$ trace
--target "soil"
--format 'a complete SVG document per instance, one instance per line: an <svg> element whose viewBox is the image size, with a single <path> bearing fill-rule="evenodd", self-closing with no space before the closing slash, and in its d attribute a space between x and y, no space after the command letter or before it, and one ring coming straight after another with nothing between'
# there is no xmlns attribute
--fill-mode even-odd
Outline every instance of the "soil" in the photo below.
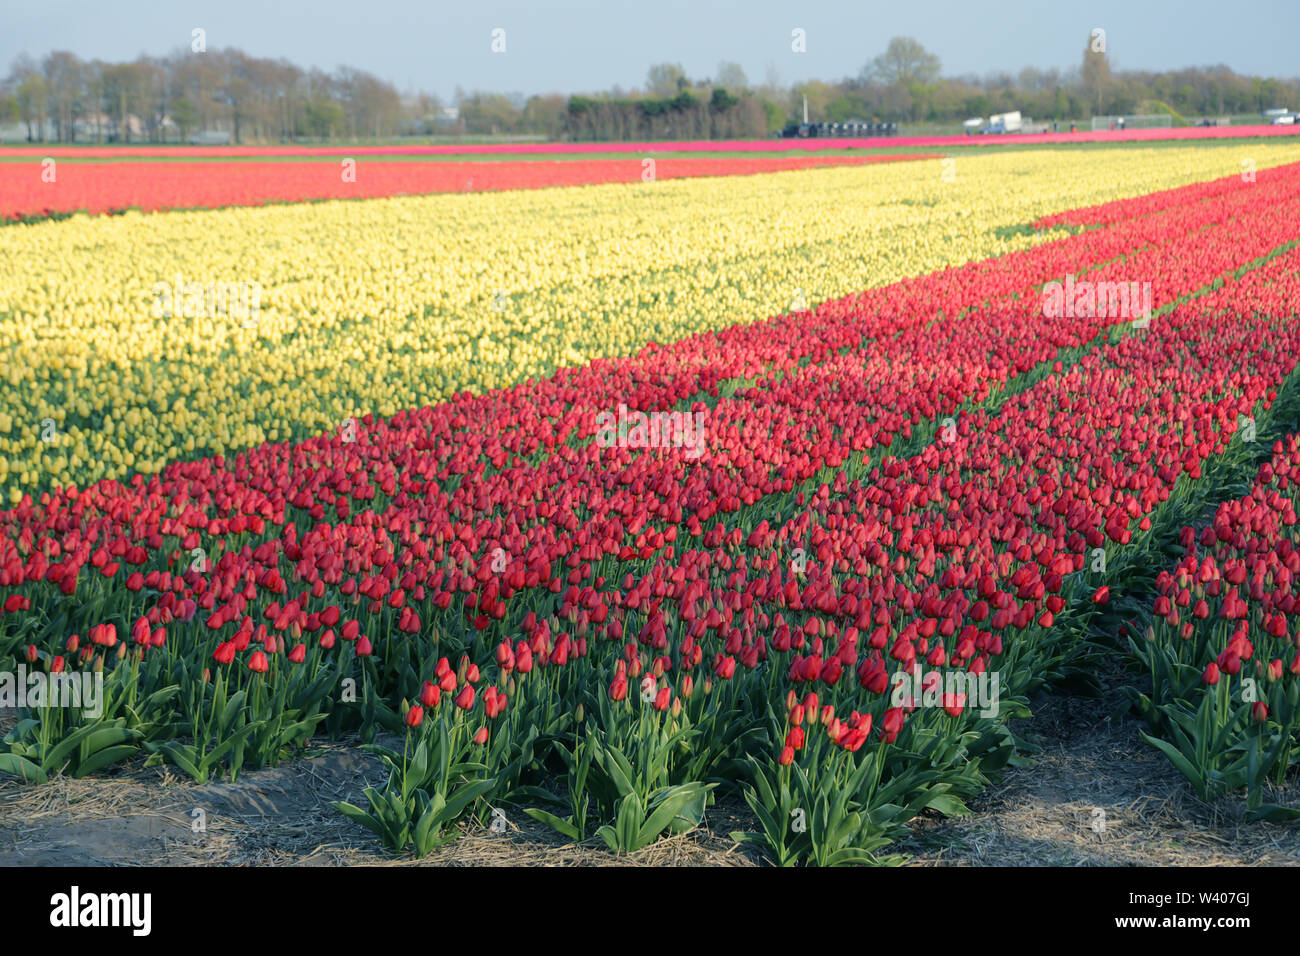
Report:
<svg viewBox="0 0 1300 956"><path fill-rule="evenodd" d="M596 838L577 845L519 811L503 809L504 831L475 823L463 825L460 838L420 860L387 853L372 835L334 810L329 802L340 799L364 806L363 788L384 782L380 760L351 741L326 744L306 757L272 769L248 772L235 781L198 785L165 767L128 769L84 780L61 777L39 787L0 782L0 866L23 865L373 865L754 866L768 863L760 852L729 839L731 831L756 828L745 802L725 796L709 812L704 826L627 856L615 856ZM1034 717L1013 728L1038 750L1028 766L1009 769L998 782L970 802L971 815L948 820L928 814L912 823L913 835L889 850L905 852L911 866L1081 866L1300 865L1300 824L1244 823L1240 797L1208 807L1170 763L1138 737L1139 722L1128 714L1119 688L1132 677L1117 668L1101 677L1105 691L1099 699L1044 694L1033 702ZM1292 805L1300 801L1300 787L1293 781L1267 800Z"/></svg>

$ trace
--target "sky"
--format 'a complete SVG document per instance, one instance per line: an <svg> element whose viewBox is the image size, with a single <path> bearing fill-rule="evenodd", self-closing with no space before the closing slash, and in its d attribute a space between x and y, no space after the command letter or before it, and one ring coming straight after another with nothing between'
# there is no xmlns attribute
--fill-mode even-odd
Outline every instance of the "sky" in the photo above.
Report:
<svg viewBox="0 0 1300 956"><path fill-rule="evenodd" d="M904 3L875 0L729 0L375 0L0 0L0 76L22 51L38 58L58 48L85 58L117 62L190 48L193 29L203 28L209 50L233 45L254 56L288 59L300 66L332 70L343 64L371 72L405 92L420 89L449 98L457 87L524 94L642 88L651 63L680 62L692 80L715 75L720 60L739 62L752 83L763 83L772 72L783 85L808 79L833 81L855 75L896 36L912 36L940 58L945 76L1017 71L1026 66L1076 68L1092 29L1104 29L1112 69L1158 70L1225 64L1241 74L1286 77L1299 75L1300 0L1258 0L1234 5L1218 0L1005 0L913 0ZM793 51L792 30L804 30L805 52Z"/></svg>

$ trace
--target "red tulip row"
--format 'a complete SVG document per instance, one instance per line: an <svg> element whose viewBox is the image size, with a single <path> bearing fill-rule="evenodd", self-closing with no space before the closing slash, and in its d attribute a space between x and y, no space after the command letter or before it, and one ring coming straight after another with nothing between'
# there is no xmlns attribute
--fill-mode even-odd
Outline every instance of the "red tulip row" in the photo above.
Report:
<svg viewBox="0 0 1300 956"><path fill-rule="evenodd" d="M1300 436L1294 432L1272 443L1272 456L1262 464L1247 495L1219 504L1211 522L1203 527L1185 526L1180 536L1186 552L1172 572L1162 571L1156 580L1152 622L1145 641L1131 640L1131 648L1151 676L1151 694L1138 696L1136 701L1153 734L1146 739L1167 754L1206 800L1243 786L1254 817L1285 820L1300 817L1300 810L1263 804L1263 787L1270 778L1280 784L1292 764L1300 758L1300 642L1295 625L1300 612L1296 584L1300 577L1300 532L1296 529L1300 471ZM1278 284L1260 291L1293 316L1300 299L1300 287Z"/></svg>
<svg viewBox="0 0 1300 956"><path fill-rule="evenodd" d="M837 480L820 488L806 509L780 524L718 535L747 545L736 566L723 554L704 555L702 569L687 572L683 616L695 631L716 627L745 647L752 641L781 650L795 649L787 675L792 682L834 685L854 666L863 688L882 694L888 670L921 664L980 672L996 665L1041 668L1051 662L1034 645L1066 606L1066 583L1104 604L1110 594L1105 566L1150 531L1158 508L1201 478L1206 462L1229 451L1244 417L1265 414L1295 367L1300 331L1283 320L1254 313L1258 303L1244 289L1227 286L1236 299L1236 312L1213 322L1201 303L1180 307L1156 325L1084 355L1078 365L1007 400L995 416L979 410L959 418L950 432L907 460L888 458L858 481ZM1298 289L1300 254L1291 251L1258 272L1258 281ZM1027 634L1032 653L1011 646L1016 633ZM804 548L807 562L790 563L793 548ZM1015 675L1003 674L1003 686L1016 687Z"/></svg>
<svg viewBox="0 0 1300 956"><path fill-rule="evenodd" d="M276 202L526 189L611 183L642 183L646 170L640 159L606 159L557 161L397 162L365 159L347 180L337 163L325 161L275 162L192 162L60 163L53 181L46 181L44 165L36 163L0 163L0 221L75 212L98 214L136 208L145 211L259 205ZM870 156L800 156L744 158L657 158L653 172L654 180L737 175L938 157L920 153Z"/></svg>

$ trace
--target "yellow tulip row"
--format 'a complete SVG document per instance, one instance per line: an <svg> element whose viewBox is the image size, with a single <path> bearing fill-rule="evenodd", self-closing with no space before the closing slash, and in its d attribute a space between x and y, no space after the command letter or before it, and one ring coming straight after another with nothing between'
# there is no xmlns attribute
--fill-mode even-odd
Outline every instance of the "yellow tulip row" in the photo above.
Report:
<svg viewBox="0 0 1300 956"><path fill-rule="evenodd" d="M320 433L355 415L436 403L461 390L480 392L600 357L631 354L644 345L751 320L955 264L1031 246L1054 237L1014 230L1044 214L1238 173L1247 151L1258 169L1300 159L1295 146L1253 144L1240 150L1206 147L1023 152L725 178L88 218L0 228L0 492L15 504L28 491L158 470L169 460Z"/></svg>

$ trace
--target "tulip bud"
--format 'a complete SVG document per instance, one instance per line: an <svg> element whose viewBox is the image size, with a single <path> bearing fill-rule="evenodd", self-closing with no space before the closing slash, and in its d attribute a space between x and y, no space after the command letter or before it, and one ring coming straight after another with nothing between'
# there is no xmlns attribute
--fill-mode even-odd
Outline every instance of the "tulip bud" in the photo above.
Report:
<svg viewBox="0 0 1300 956"><path fill-rule="evenodd" d="M794 756L794 751L792 747L788 745L783 747L777 762L782 766L788 766L793 762Z"/></svg>
<svg viewBox="0 0 1300 956"><path fill-rule="evenodd" d="M412 728L416 728L420 726L424 718L424 709L418 704L410 707L406 715L405 722L408 727Z"/></svg>
<svg viewBox="0 0 1300 956"><path fill-rule="evenodd" d="M585 709L583 703L578 703L575 713L575 718L577 723L581 724L585 717Z"/></svg>
<svg viewBox="0 0 1300 956"><path fill-rule="evenodd" d="M38 657L38 648L33 644L27 646L25 654L26 658L29 663L34 663Z"/></svg>
<svg viewBox="0 0 1300 956"><path fill-rule="evenodd" d="M1269 713L1267 704L1262 701L1256 701L1252 706L1252 713L1253 719L1257 722L1262 723L1266 721Z"/></svg>
<svg viewBox="0 0 1300 956"><path fill-rule="evenodd" d="M473 736L473 741L475 744L482 745L486 744L489 736L488 730L486 726L479 729Z"/></svg>
<svg viewBox="0 0 1300 956"><path fill-rule="evenodd" d="M210 682L210 672L209 668L205 667L202 672L201 679L202 683L206 684Z"/></svg>
<svg viewBox="0 0 1300 956"><path fill-rule="evenodd" d="M676 718L680 717L682 710L681 697L675 697L672 702L671 711L672 717Z"/></svg>

